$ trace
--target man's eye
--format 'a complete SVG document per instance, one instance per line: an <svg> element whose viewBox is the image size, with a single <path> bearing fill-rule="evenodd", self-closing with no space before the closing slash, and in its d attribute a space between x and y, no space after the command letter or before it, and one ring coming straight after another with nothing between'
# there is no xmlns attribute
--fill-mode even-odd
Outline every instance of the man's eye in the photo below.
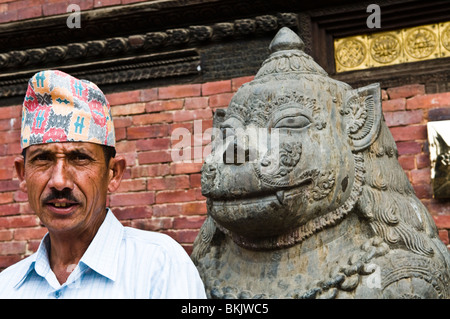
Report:
<svg viewBox="0 0 450 319"><path fill-rule="evenodd" d="M296 116L291 116L283 118L276 123L274 127L277 128L283 128L298 129L306 127L310 125L311 121L306 117L302 115L298 115Z"/></svg>
<svg viewBox="0 0 450 319"><path fill-rule="evenodd" d="M82 154L77 154L73 155L72 159L76 161L86 161L91 159L88 155Z"/></svg>
<svg viewBox="0 0 450 319"><path fill-rule="evenodd" d="M37 155L31 159L33 160L31 161L48 161L50 160L50 156L45 154L39 154L41 155Z"/></svg>

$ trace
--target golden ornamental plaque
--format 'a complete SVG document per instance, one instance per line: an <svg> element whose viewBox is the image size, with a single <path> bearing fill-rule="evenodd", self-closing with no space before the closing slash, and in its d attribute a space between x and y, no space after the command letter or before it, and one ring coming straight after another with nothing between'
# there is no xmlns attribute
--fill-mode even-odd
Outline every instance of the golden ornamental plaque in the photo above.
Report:
<svg viewBox="0 0 450 319"><path fill-rule="evenodd" d="M334 39L336 73L398 64L433 59L450 56L450 22L436 23L438 24L425 25L385 32L380 32L367 35L360 35L338 39Z"/></svg>

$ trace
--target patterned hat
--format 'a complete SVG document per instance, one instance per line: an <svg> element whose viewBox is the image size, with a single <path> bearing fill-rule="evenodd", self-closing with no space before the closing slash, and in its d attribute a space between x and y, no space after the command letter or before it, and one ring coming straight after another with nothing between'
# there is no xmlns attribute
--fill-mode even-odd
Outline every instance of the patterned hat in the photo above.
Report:
<svg viewBox="0 0 450 319"><path fill-rule="evenodd" d="M114 127L109 104L101 90L93 83L86 80L80 80L60 71L48 70L36 73L29 81L22 111L21 148L24 149L31 145L56 142L76 141L83 142L90 142L115 147Z"/></svg>

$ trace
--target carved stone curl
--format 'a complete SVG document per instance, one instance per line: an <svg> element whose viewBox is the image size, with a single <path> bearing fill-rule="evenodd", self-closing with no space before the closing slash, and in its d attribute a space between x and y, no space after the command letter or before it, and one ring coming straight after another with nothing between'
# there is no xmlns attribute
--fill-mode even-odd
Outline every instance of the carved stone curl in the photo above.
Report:
<svg viewBox="0 0 450 319"><path fill-rule="evenodd" d="M217 136L212 143L212 153L206 159L202 169L202 194L207 197L208 216L195 242L192 257L204 281L208 297L213 298L449 298L450 258L446 247L439 239L435 224L426 209L415 195L412 187L398 162L396 145L382 117L380 91L378 83L354 90L343 82L331 79L322 68L303 52L304 45L299 37L289 29L282 28L271 43L271 54L252 81L242 86L232 99L227 110L216 113L213 124L221 132L227 132L225 141ZM224 161L232 151L246 155L243 161Z"/></svg>

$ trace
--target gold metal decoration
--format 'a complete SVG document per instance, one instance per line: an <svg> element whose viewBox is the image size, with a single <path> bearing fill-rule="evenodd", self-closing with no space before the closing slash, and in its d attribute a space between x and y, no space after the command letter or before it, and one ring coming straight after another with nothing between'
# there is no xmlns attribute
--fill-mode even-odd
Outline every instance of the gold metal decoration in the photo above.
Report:
<svg viewBox="0 0 450 319"><path fill-rule="evenodd" d="M336 72L343 72L371 68L432 59L450 56L450 21L441 23L426 25L386 32L375 33L368 35L361 35L337 39L334 40Z"/></svg>

